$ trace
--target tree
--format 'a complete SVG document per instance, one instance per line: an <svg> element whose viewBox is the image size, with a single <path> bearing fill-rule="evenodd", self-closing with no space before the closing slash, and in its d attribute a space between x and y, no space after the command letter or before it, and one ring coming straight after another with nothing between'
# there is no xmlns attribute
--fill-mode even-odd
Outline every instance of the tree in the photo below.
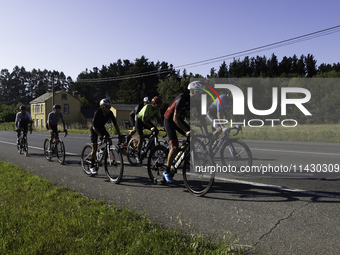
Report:
<svg viewBox="0 0 340 255"><path fill-rule="evenodd" d="M224 60L222 64L223 65L221 65L217 74L218 77L221 78L227 78L228 76L228 68Z"/></svg>
<svg viewBox="0 0 340 255"><path fill-rule="evenodd" d="M307 77L312 77L317 74L316 60L314 60L314 56L310 54L308 54L306 58L305 56L305 63L307 75Z"/></svg>
<svg viewBox="0 0 340 255"><path fill-rule="evenodd" d="M267 75L268 73L268 77L274 78L272 77L277 77L279 72L278 65L278 61L277 56L273 53L270 59L268 59L267 64L268 70Z"/></svg>

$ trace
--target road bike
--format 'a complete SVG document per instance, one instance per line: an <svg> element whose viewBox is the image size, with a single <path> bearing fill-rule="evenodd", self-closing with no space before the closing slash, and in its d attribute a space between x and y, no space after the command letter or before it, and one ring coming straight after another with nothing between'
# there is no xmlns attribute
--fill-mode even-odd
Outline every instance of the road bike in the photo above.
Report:
<svg viewBox="0 0 340 255"><path fill-rule="evenodd" d="M121 138L123 142L117 144L117 145L120 149L121 152L123 156L127 156L127 152L128 144L131 138L131 135L127 135L124 133L122 133L121 136L123 138Z"/></svg>
<svg viewBox="0 0 340 255"><path fill-rule="evenodd" d="M26 157L27 155L28 157L28 147L27 136L27 132L25 135L24 132L22 132L18 140L17 145L17 149L19 154L24 153ZM16 129L18 130L14 130L18 133L22 130L20 129ZM32 129L30 129L30 133L32 133Z"/></svg>
<svg viewBox="0 0 340 255"><path fill-rule="evenodd" d="M120 141L117 146L112 144L112 137L104 136L103 140L99 142L94 165L98 173L99 168L103 163L106 174L110 181L115 183L119 183L122 178L124 169L123 157L121 151L119 147ZM88 175L92 177L91 166L91 160L92 148L91 144L86 144L83 149L81 155L81 163L83 171Z"/></svg>
<svg viewBox="0 0 340 255"><path fill-rule="evenodd" d="M150 153L150 152L154 147L158 145L162 145L165 149L168 145L168 141L164 139L167 135L162 136L163 139L159 139L156 133L158 131L152 131L151 134L145 135L144 134L144 138L140 154L140 159L142 160L148 157ZM137 157L138 153L137 152L138 138L134 138L130 139L130 140L127 147L127 158L130 164L134 166L138 165L137 161ZM162 129L160 129L162 130L157 130L163 132L166 130Z"/></svg>
<svg viewBox="0 0 340 255"><path fill-rule="evenodd" d="M206 138L201 140L200 144L203 148L207 150L213 159L216 159L216 154L220 149L220 158L222 165L234 168L236 172L240 172L240 167L252 166L252 154L249 148L246 143L239 139L230 139L229 137L232 130L236 130L236 133L232 134L235 136L240 132L242 132L242 126L238 126L234 127L228 128L223 128L221 135L223 136L219 139L214 139L216 140ZM200 127L202 134L203 134L202 124L196 124L194 125ZM210 146L207 144L211 144Z"/></svg>
<svg viewBox="0 0 340 255"><path fill-rule="evenodd" d="M210 190L214 182L214 171L208 170L215 165L210 155L199 147L200 141L199 136L197 136L192 133L182 144L174 160L171 165L170 172L173 178L182 164L182 174L184 183L189 192L196 196L203 196ZM170 148L169 146L165 148L161 145L157 145L151 150L147 166L148 170L148 174L152 182L155 184L161 183L162 184L166 182L163 176L163 172L165 171L167 163L167 159Z"/></svg>
<svg viewBox="0 0 340 255"><path fill-rule="evenodd" d="M43 147L45 158L49 161L51 161L53 155L56 155L59 163L62 164L64 164L65 160L65 146L63 141L59 137L59 133L65 132L63 133L65 133L64 137L66 137L68 133L67 134L67 130L63 130L65 131L57 131L55 135L56 136L52 138L52 141L50 145L50 138L46 138L44 142L44 147Z"/></svg>

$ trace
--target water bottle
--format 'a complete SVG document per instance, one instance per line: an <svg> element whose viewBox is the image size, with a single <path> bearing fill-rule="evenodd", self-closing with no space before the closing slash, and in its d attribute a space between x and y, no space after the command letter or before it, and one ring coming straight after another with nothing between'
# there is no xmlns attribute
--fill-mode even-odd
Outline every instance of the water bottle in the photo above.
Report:
<svg viewBox="0 0 340 255"><path fill-rule="evenodd" d="M173 164L177 164L176 163L179 159L183 152L181 149L177 154L174 160L173 159Z"/></svg>
<svg viewBox="0 0 340 255"><path fill-rule="evenodd" d="M104 153L104 148L102 148L98 151L100 152L97 152L97 157L99 161L102 157Z"/></svg>

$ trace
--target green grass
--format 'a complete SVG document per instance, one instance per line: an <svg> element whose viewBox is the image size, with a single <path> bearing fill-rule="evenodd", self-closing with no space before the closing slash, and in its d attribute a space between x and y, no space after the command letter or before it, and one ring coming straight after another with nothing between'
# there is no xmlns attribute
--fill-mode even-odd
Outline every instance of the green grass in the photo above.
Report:
<svg viewBox="0 0 340 255"><path fill-rule="evenodd" d="M199 235L187 235L175 230L167 230L134 212L107 204L102 201L94 200L62 187L56 186L51 182L24 171L17 167L0 161L0 225L0 233L1 237L0 246L0 254L130 254L243 254L240 250L232 251L230 243L226 240L219 242L209 242Z"/></svg>
<svg viewBox="0 0 340 255"><path fill-rule="evenodd" d="M273 127L269 126L257 127L251 127L247 126L243 128L243 134L241 133L237 136L239 139L260 140L292 141L313 142L321 142L340 143L340 124L299 124L295 127L282 127L281 125L277 125ZM81 129L79 125L72 125L67 127L69 133L89 134L89 127ZM14 130L14 123L2 123L0 126L0 130L5 131L9 131ZM109 125L107 125L108 132L112 135L116 134L115 128ZM34 128L34 132L46 132L46 129L40 127L38 128ZM128 134L128 130L121 128L120 132ZM145 134L151 133L149 130L144 130ZM63 130L62 126L58 125L59 130ZM160 135L164 135L164 132L160 132ZM193 128L198 130L198 128Z"/></svg>
<svg viewBox="0 0 340 255"><path fill-rule="evenodd" d="M307 125L297 125L296 127L290 128L279 126L270 127L272 126L266 126L258 128L252 127L247 127L243 128L243 134L239 133L237 137L241 139L260 140L290 141L313 142L319 142L340 143L340 124L318 125L305 124Z"/></svg>

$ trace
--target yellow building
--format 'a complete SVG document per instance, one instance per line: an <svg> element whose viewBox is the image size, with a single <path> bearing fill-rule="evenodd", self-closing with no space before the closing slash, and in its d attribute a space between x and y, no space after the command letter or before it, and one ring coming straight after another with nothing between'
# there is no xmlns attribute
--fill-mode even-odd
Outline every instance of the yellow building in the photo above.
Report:
<svg viewBox="0 0 340 255"><path fill-rule="evenodd" d="M36 127L45 127L47 121L48 115L52 110L53 104L53 99L55 104L59 104L62 108L61 111L64 117L66 125L70 125L72 123L81 123L81 102L76 98L71 95L64 90L60 91L54 92L54 99L53 98L52 92L48 92L30 102L30 110L32 118Z"/></svg>
<svg viewBox="0 0 340 255"><path fill-rule="evenodd" d="M121 126L125 126L125 122L128 123L129 121L129 116L130 112L134 110L137 105L137 103L113 103L112 106L111 110L114 114L117 120L118 125Z"/></svg>

